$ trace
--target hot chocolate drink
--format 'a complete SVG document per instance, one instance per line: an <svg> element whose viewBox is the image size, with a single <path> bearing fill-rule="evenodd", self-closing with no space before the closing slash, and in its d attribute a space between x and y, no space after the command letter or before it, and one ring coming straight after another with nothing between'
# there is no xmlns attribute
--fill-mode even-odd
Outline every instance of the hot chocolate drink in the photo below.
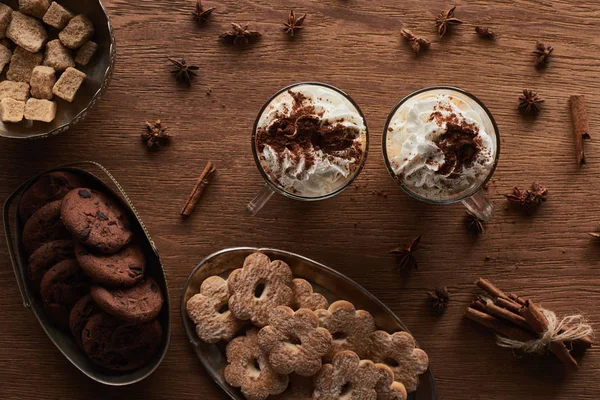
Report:
<svg viewBox="0 0 600 400"><path fill-rule="evenodd" d="M343 188L359 171L366 153L367 141L367 129L361 113L351 101L340 92L329 87L315 84L301 84L281 93L268 104L259 118L255 130L255 138L256 153L262 168L271 182L284 191L300 197L315 198L329 195Z"/></svg>
<svg viewBox="0 0 600 400"><path fill-rule="evenodd" d="M492 121L481 105L463 93L446 89L433 89L415 95L402 103L389 120L385 149L390 167L407 190L426 200L441 202L455 201L471 195L481 187L493 170L496 158L497 147L495 131Z"/></svg>

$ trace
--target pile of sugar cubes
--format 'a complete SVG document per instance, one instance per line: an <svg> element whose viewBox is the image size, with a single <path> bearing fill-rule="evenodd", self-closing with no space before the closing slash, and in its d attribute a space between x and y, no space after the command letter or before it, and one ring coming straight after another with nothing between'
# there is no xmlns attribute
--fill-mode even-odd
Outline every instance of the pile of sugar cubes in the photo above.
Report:
<svg viewBox="0 0 600 400"><path fill-rule="evenodd" d="M71 103L87 75L76 69L76 65L85 66L89 63L97 49L97 44L90 40L94 33L94 25L85 15L74 15L57 3L46 0L19 0L19 12L0 2L0 74L8 64L5 80L0 81L0 119L4 122L18 123L24 120L50 122L55 119L58 104L52 100L54 96ZM57 39L48 41L50 35L44 24L50 27L50 33L58 32Z"/></svg>

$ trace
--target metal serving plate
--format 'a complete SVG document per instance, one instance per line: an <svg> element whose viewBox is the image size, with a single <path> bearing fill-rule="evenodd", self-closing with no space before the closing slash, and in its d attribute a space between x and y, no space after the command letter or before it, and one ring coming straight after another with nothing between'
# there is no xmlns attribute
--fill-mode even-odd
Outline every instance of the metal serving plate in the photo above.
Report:
<svg viewBox="0 0 600 400"><path fill-rule="evenodd" d="M24 121L20 123L0 123L0 136L19 139L36 139L55 135L64 132L85 118L90 110L100 99L108 87L113 72L116 55L116 43L113 30L107 12L100 0L57 0L57 2L75 14L84 14L94 23L95 33L92 38L98 45L97 53L86 67L77 66L77 68L86 73L87 77L71 104L54 96L53 101L57 101L58 105L56 117L51 123ZM3 0L1 1L18 11L18 0ZM58 30L46 26L50 39L56 38Z"/></svg>
<svg viewBox="0 0 600 400"><path fill-rule="evenodd" d="M118 386L128 385L142 380L150 375L159 365L166 354L170 342L171 326L171 319L169 303L168 287L162 264L157 250L137 212L127 196L114 177L102 166L94 162L72 164L75 165L85 164L89 166L95 166L105 173L113 184L117 187L118 193L110 187L100 178L86 170L69 166L48 170L26 182L8 197L4 206L4 227L10 256L24 306L33 312L49 338L69 361L83 373L94 380L107 385ZM147 260L146 273L154 279L161 288L165 296L165 302L158 318L163 330L163 342L160 349L154 358L144 366L133 371L123 372L116 372L105 369L94 364L78 346L71 334L54 326L44 312L42 300L31 285L27 278L28 268L28 257L21 243L21 235L23 227L23 223L18 216L16 205L10 209L14 199L19 199L24 191L41 175L46 172L59 171L68 171L81 176L88 182L90 187L113 195L129 213L135 235L140 238ZM11 218L14 220L15 241L12 240Z"/></svg>
<svg viewBox="0 0 600 400"><path fill-rule="evenodd" d="M245 398L238 389L232 387L224 380L223 371L227 364L225 356L225 345L221 343L211 345L203 342L196 336L194 323L187 317L186 308L187 301L194 295L198 293L201 283L207 278L214 275L225 277L233 270L242 266L245 258L250 254L256 251L262 252L272 259L282 260L290 266L295 277L304 278L313 284L315 292L321 293L331 302L338 300L347 300L352 302L357 309L363 309L369 311L375 319L378 328L390 333L401 330L409 332L407 328L395 314L375 297L355 282L338 272L324 265L302 256L281 250L262 248L240 247L222 250L207 257L193 270L188 279L181 298L181 313L184 325L188 338L201 362L218 385L234 400L244 400ZM430 369L420 377L420 383L417 391L408 396L409 400L433 400L437 399L434 376Z"/></svg>

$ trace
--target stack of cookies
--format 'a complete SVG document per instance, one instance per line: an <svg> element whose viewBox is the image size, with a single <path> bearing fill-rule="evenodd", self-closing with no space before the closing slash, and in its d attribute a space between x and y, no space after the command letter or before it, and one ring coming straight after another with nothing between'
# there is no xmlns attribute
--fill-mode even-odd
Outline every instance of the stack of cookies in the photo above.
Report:
<svg viewBox="0 0 600 400"><path fill-rule="evenodd" d="M313 291L312 285L304 279L294 279L290 267L280 260L272 261L265 255L257 252L247 257L242 268L234 270L226 280L218 276L212 276L203 282L198 293L187 302L187 314L195 324L198 337L208 343L227 342L226 351L228 364L224 371L224 378L231 385L239 388L248 400L274 399L321 400L405 400L408 393L416 391L420 375L426 371L429 363L427 354L416 346L413 336L405 332L388 333L377 329L374 319L368 311L358 310L348 301L337 301L330 305L325 297Z"/></svg>
<svg viewBox="0 0 600 400"><path fill-rule="evenodd" d="M29 256L29 282L41 297L46 315L58 327L70 331L79 345L93 362L109 370L124 371L136 369L151 359L161 347L163 331L157 319L163 305L163 294L156 282L146 275L146 257L140 242L134 237L127 214L112 196L89 188L80 176L62 170L42 175L25 191L19 203L18 212L23 223L22 246Z"/></svg>

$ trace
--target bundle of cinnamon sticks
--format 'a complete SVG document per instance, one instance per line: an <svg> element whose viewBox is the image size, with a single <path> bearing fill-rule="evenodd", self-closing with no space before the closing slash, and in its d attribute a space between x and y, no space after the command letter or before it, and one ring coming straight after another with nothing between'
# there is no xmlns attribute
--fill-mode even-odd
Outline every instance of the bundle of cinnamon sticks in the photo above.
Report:
<svg viewBox="0 0 600 400"><path fill-rule="evenodd" d="M548 331L548 320L540 308L531 300L524 299L514 294L506 294L486 279L480 278L475 284L487 293L488 297L478 296L467 309L465 317L490 329L502 337L512 340L525 343L538 339ZM548 346L548 350L556 355L567 368L574 370L579 368L577 361L573 357L570 351L575 350L582 351L591 347L593 343L591 337L585 336L569 342L551 341Z"/></svg>

